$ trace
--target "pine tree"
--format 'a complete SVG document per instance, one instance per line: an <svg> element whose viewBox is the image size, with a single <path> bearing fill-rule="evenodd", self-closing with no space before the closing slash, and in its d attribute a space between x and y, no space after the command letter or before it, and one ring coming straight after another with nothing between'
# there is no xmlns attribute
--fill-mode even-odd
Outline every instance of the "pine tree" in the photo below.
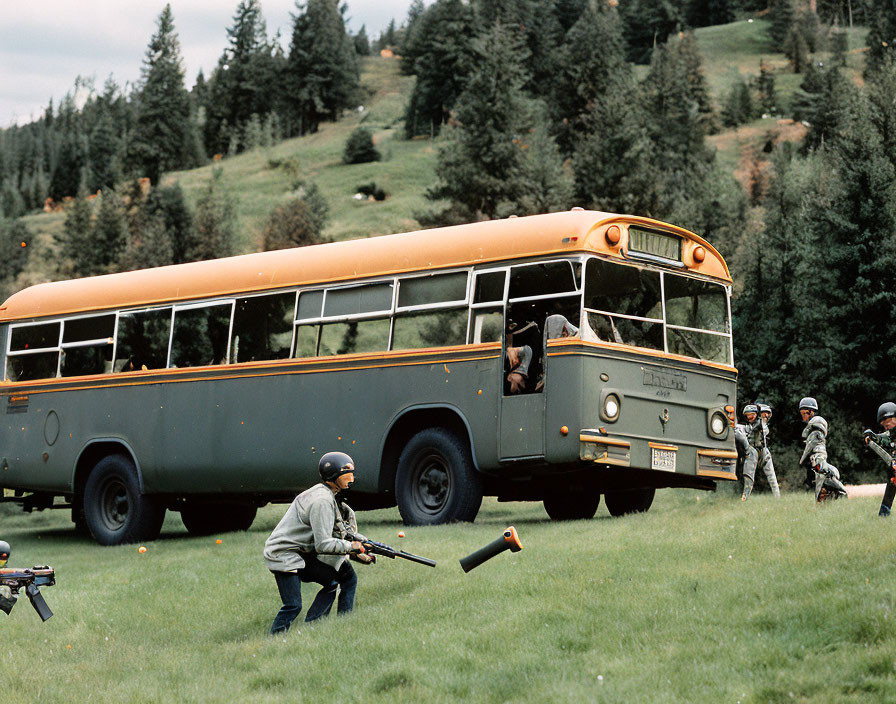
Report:
<svg viewBox="0 0 896 704"><path fill-rule="evenodd" d="M870 29L867 40L867 44L869 48L865 71L866 77L878 69L884 62L886 58L892 58L896 53L896 0L869 0L868 12Z"/></svg>
<svg viewBox="0 0 896 704"><path fill-rule="evenodd" d="M0 260L0 285L3 289L12 288L12 282L23 271L28 259L32 238L27 228L22 220L16 220L0 218ZM11 291L4 290L4 299Z"/></svg>
<svg viewBox="0 0 896 704"><path fill-rule="evenodd" d="M525 52L516 33L496 23L487 33L473 41L473 71L467 87L458 99L455 117L458 126L452 132L450 142L439 151L437 171L440 181L426 193L431 199L447 199L467 212L470 218L494 218L508 206L513 207L525 194L523 136L530 126L531 112L521 88L529 77L524 73Z"/></svg>
<svg viewBox="0 0 896 704"><path fill-rule="evenodd" d="M180 55L180 44L174 29L170 3L159 16L157 33L151 39L146 53L139 93L137 114L131 146L131 153L141 174L149 177L152 184L156 184L164 171L196 166L199 162L188 94L184 85L184 72Z"/></svg>
<svg viewBox="0 0 896 704"><path fill-rule="evenodd" d="M322 121L336 119L343 109L353 104L359 90L359 67L353 44L345 29L344 19L333 0L308 0L298 6L301 11L294 19L292 39L284 73L287 95L287 104L292 121L291 132L299 135L316 131Z"/></svg>
<svg viewBox="0 0 896 704"><path fill-rule="evenodd" d="M195 220L197 235L195 246L186 253L188 260L195 261L226 257L234 254L237 223L235 208L231 197L224 193L221 181L221 170L216 168L205 190L197 202Z"/></svg>
<svg viewBox="0 0 896 704"><path fill-rule="evenodd" d="M547 110L543 105L535 110L534 124L523 138L524 153L522 194L517 201L516 213L520 215L545 213L566 210L572 205L574 190L574 182L571 170L565 166L556 141L550 134Z"/></svg>
<svg viewBox="0 0 896 704"><path fill-rule="evenodd" d="M381 153L375 147L372 133L367 129L363 127L358 127L352 132L347 141L343 153L342 161L346 164L364 163L381 160Z"/></svg>
<svg viewBox="0 0 896 704"><path fill-rule="evenodd" d="M868 77L867 92L870 103L870 117L877 131L881 136L883 153L896 168L896 56L886 58Z"/></svg>
<svg viewBox="0 0 896 704"><path fill-rule="evenodd" d="M63 259L63 272L73 277L91 276L102 272L102 268L93 239L93 231L91 207L83 195L75 199L67 209L62 235L56 235L55 239L60 248Z"/></svg>
<svg viewBox="0 0 896 704"><path fill-rule="evenodd" d="M353 40L356 54L360 57L369 56L371 53L370 42L366 30L366 25L362 25L362 26L356 35L354 35Z"/></svg>
<svg viewBox="0 0 896 704"><path fill-rule="evenodd" d="M764 60L760 59L760 70L757 85L759 108L764 117L776 114L778 110L777 105L777 97L775 87L775 80L774 75Z"/></svg>
<svg viewBox="0 0 896 704"><path fill-rule="evenodd" d="M752 120L754 111L752 98L749 87L743 77L738 73L735 79L732 83L722 111L722 124L727 127L735 127Z"/></svg>
<svg viewBox="0 0 896 704"><path fill-rule="evenodd" d="M191 261L191 253L198 247L198 237L194 224L194 219L179 183L174 185L153 189L142 206L145 217L152 219L159 218L170 243L170 263L177 264Z"/></svg>
<svg viewBox="0 0 896 704"><path fill-rule="evenodd" d="M128 238L128 225L123 203L121 199L113 189L107 188L102 194L92 234L92 239L96 256L96 264L98 271L105 273L114 271L126 246Z"/></svg>
<svg viewBox="0 0 896 704"><path fill-rule="evenodd" d="M475 35L472 12L462 0L436 0L416 22L414 34L409 40L408 55L403 61L413 65L411 71L417 79L405 113L405 131L408 138L420 135L438 135L442 125L448 121L450 113L465 85L471 69L471 41Z"/></svg>
<svg viewBox="0 0 896 704"><path fill-rule="evenodd" d="M558 126L558 140L564 153L569 154L582 137L592 113L607 94L631 83L631 69L626 60L626 50L621 19L616 9L605 4L589 3L578 20L567 32L560 54L559 69L553 81L554 120Z"/></svg>
<svg viewBox="0 0 896 704"><path fill-rule="evenodd" d="M622 15L629 60L642 64L650 62L653 50L656 46L665 43L668 37L681 29L683 22L682 8L680 4L669 0L630 0L619 4L619 10Z"/></svg>

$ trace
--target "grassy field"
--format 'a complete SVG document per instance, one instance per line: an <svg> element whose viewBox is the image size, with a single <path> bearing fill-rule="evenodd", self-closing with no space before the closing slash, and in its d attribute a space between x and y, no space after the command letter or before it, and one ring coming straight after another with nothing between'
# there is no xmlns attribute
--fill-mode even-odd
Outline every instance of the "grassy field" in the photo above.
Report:
<svg viewBox="0 0 896 704"><path fill-rule="evenodd" d="M602 506L593 522L552 523L538 504L500 504L487 499L475 524L405 529L407 537L399 539L396 509L358 514L364 533L439 561L435 569L383 558L376 567L360 567L356 611L309 627L299 621L284 638L265 635L279 604L275 586L260 557L264 541L285 507L264 508L250 532L200 538L188 538L176 514L170 514L161 538L140 555L136 546L102 548L75 534L63 511L29 516L0 509L0 534L13 545L12 566L47 561L58 570L58 585L43 590L56 615L43 625L25 602L0 621L0 653L8 689L45 701L156 701L545 702L859 702L896 700L894 525L876 517L876 498L853 499L816 508L808 494L788 494L778 503L765 494L743 504L729 492L660 491L650 513L612 520ZM501 555L465 575L456 560L497 537L508 523L517 526L525 550ZM315 591L305 586L306 608Z"/></svg>

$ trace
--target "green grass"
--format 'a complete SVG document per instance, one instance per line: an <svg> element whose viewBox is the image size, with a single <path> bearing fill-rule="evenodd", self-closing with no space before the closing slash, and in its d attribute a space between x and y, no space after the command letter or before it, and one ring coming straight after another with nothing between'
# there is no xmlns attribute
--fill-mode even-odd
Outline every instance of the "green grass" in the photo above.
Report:
<svg viewBox="0 0 896 704"><path fill-rule="evenodd" d="M728 492L661 491L650 513L612 520L602 507L593 522L550 523L539 504L500 504L487 499L475 524L407 529L403 540L395 509L359 514L362 532L440 561L436 569L385 559L372 568L359 567L359 590L354 614L308 626L298 621L286 637L270 638L265 633L279 605L274 582L260 558L264 541L285 507L264 508L250 532L202 538L188 538L175 515L169 517L162 535L142 556L133 545L104 549L74 534L63 512L28 516L0 511L3 538L12 543L15 566L46 561L58 568L58 585L43 591L57 615L43 625L25 602L0 623L6 688L60 700L206 701L529 702L855 702L896 700L893 559L893 522L877 519L875 499L854 499L816 508L808 494L787 494L779 503L762 494L743 504ZM508 523L517 526L525 550L500 555L466 575L456 563L460 557L497 537ZM305 587L306 607L315 590Z"/></svg>

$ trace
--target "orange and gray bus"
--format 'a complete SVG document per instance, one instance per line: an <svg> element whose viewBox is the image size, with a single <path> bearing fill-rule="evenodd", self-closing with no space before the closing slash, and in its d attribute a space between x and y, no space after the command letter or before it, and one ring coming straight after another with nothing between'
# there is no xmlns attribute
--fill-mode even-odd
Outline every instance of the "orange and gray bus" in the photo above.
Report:
<svg viewBox="0 0 896 704"><path fill-rule="evenodd" d="M611 515L648 510L657 487L715 488L715 481L735 479L733 425L736 385L731 329L729 270L719 253L704 239L679 227L642 217L578 210L569 212L507 219L36 285L13 295L0 308L0 401L6 408L0 432L0 484L3 500L19 502L25 510L70 507L73 521L104 544L149 540L158 535L166 510L178 510L187 529L196 534L249 528L260 505L286 501L317 481L318 458L330 449L348 452L358 468L350 502L360 509L397 505L406 524L474 520L484 494L508 501L541 501L552 519L591 518L603 498Z"/></svg>

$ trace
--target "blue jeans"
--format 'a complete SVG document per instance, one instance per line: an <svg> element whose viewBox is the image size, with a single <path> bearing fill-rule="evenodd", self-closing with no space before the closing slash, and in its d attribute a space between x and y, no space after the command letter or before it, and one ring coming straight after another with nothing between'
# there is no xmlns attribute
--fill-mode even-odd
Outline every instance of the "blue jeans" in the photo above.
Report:
<svg viewBox="0 0 896 704"><path fill-rule="evenodd" d="M306 566L296 572L285 572L273 571L283 605L274 620L270 631L272 635L287 631L293 621L299 614L302 608L301 589L301 582L314 582L322 586L307 612L305 622L311 622L329 614L338 592L337 614L343 614L352 611L357 584L357 576L347 560L338 570L322 562L313 554L302 554Z"/></svg>

